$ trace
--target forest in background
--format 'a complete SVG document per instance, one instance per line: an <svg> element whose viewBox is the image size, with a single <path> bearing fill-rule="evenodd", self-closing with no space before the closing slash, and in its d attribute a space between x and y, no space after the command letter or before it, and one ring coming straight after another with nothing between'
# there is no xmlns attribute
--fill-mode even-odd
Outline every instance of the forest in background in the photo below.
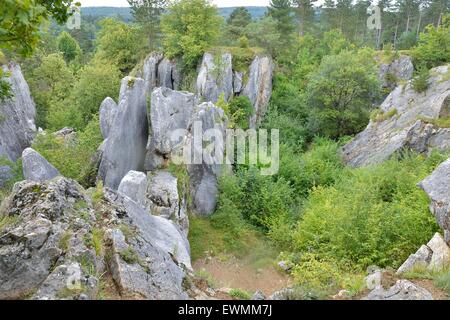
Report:
<svg viewBox="0 0 450 320"><path fill-rule="evenodd" d="M67 127L75 128L78 134L75 143L69 146L51 135L40 135L33 146L63 174L88 187L94 186L87 168L102 139L98 123L98 108L105 97L118 98L120 79L134 71L152 50L161 50L169 58L177 59L183 67L184 89L191 89L197 65L205 51L231 52L237 63L247 65L255 53L270 53L276 64L274 86L269 111L260 127L281 129L280 172L274 176L260 176L256 168L245 165L235 166L234 174L221 177L219 202L215 213L209 218L191 217L190 240L193 259L198 259L208 251L215 255L228 254L244 257L258 242L276 249L277 259L289 261L299 298L324 298L340 289L346 289L356 296L361 289L366 268L372 265L396 268L438 229L428 209L429 199L416 185L450 154L434 152L429 158L416 154L407 154L378 165L357 169L344 167L337 150L353 136L365 128L375 110L389 92L380 89L376 60L389 62L402 55L413 56L417 91L426 89L430 69L450 62L450 22L448 0L382 0L382 29L380 33L366 29L368 1L327 0L320 10L315 9L313 1L273 0L265 15L256 20L246 8L235 8L225 20L218 9L204 0L182 0L170 5L168 11L151 10L152 0L146 9L132 3L132 20L82 14L81 30L70 30L54 21L46 23L46 31L40 34L32 49L24 54L12 47L4 48L1 60L19 60L37 106L37 126L51 132ZM220 102L225 110L245 110L249 103L243 99L235 99L228 103ZM449 290L450 276L449 271L430 276ZM13 183L21 179L20 160L16 165L17 175L2 192L7 194ZM174 168L173 172L181 179L186 176L184 171Z"/></svg>

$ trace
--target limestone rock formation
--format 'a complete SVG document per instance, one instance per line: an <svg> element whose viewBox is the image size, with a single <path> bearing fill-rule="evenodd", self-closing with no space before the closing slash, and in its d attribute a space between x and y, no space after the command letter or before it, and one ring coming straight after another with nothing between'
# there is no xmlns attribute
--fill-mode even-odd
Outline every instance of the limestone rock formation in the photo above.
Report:
<svg viewBox="0 0 450 320"><path fill-rule="evenodd" d="M179 226L184 235L187 236L189 229L189 222L187 214L185 195L179 194L178 187L178 180L169 172L165 170L158 170L160 171L153 172L149 174L149 179L147 193L148 204L151 214L159 216L168 219L172 221Z"/></svg>
<svg viewBox="0 0 450 320"><path fill-rule="evenodd" d="M188 170L191 196L193 200L193 211L201 215L210 215L215 209L218 193L217 180L220 174L224 161L224 152L225 148L224 144L227 125L228 120L222 109L217 107L210 102L205 102L196 107L195 110L193 122L201 125L202 134L211 129L215 129L214 134L219 134L219 136L210 137L213 142L213 148L205 148L202 162L202 153L195 146L195 139L189 138L187 144L191 147L193 158L192 164L188 164ZM201 160L200 164L196 161Z"/></svg>
<svg viewBox="0 0 450 320"><path fill-rule="evenodd" d="M123 298L166 299L185 299L189 297L184 284L185 278L191 276L191 268L188 242L171 222L160 217L151 216L138 204L128 197L105 187L101 197L96 199L95 206L87 191L74 181L63 177L58 177L52 180L41 183L30 181L23 181L16 184L11 195L0 206L0 216L7 219L0 229L0 299L28 298L37 299L97 299L98 295L100 276L108 276L113 279L118 290L117 295Z"/></svg>
<svg viewBox="0 0 450 320"><path fill-rule="evenodd" d="M144 80L139 78L125 77L121 83L120 95L117 113L112 123L108 138L105 143L98 174L104 185L117 191L120 182L125 175L131 170L143 171L148 135L148 127L145 85Z"/></svg>
<svg viewBox="0 0 450 320"><path fill-rule="evenodd" d="M419 183L419 186L427 193L431 200L430 210L435 217L438 224L444 231L444 238L446 243L450 245L450 190L448 186L450 185L450 158L437 167L430 176L427 177Z"/></svg>
<svg viewBox="0 0 450 320"><path fill-rule="evenodd" d="M192 93L176 91L166 88L156 88L151 95L151 140L155 150L155 151L162 155L170 154L174 147L175 147L183 141L174 141L170 138L174 130L180 129L187 130L191 123L192 115L196 101L195 97Z"/></svg>
<svg viewBox="0 0 450 320"><path fill-rule="evenodd" d="M157 73L158 69L158 65L163 58L162 53L156 52L151 52L144 61L140 76L144 79L145 85L145 89L147 93L151 93L158 85L158 75Z"/></svg>
<svg viewBox="0 0 450 320"><path fill-rule="evenodd" d="M229 101L233 96L234 91L233 88L233 81L232 58L231 54L225 53L215 56L210 53L205 53L202 60L197 79L197 94L202 97L204 101L209 101L216 103L220 95L223 94L225 101Z"/></svg>
<svg viewBox="0 0 450 320"><path fill-rule="evenodd" d="M378 76L383 88L389 88L394 89L397 83L410 80L413 76L414 68L411 57L403 55L389 63L381 63L379 69L379 74Z"/></svg>
<svg viewBox="0 0 450 320"><path fill-rule="evenodd" d="M101 132L104 139L107 139L109 135L111 127L113 123L118 110L118 106L117 105L113 99L109 97L106 97L101 104L99 112L99 116L100 126Z"/></svg>
<svg viewBox="0 0 450 320"><path fill-rule="evenodd" d="M267 110L272 91L272 81L274 65L271 59L266 56L256 56L249 67L248 80L244 87L242 94L248 97L252 103L254 109L254 113L250 120L250 126L255 127L263 118Z"/></svg>
<svg viewBox="0 0 450 320"><path fill-rule="evenodd" d="M22 162L24 179L37 182L43 182L54 178L59 175L59 171L52 165L48 161L32 148L26 148L22 154Z"/></svg>
<svg viewBox="0 0 450 320"><path fill-rule="evenodd" d="M138 75L142 77L145 82L145 88L148 95L150 95L155 88L160 87L164 87L176 90L178 90L181 84L181 73L177 64L175 60L171 60L164 57L162 53L156 52L151 52L144 61L142 68L142 70L140 70Z"/></svg>
<svg viewBox="0 0 450 320"><path fill-rule="evenodd" d="M136 202L144 207L146 206L147 177L143 172L140 172L131 170L124 176L120 183L118 188L118 192L130 198Z"/></svg>
<svg viewBox="0 0 450 320"><path fill-rule="evenodd" d="M367 295L363 300L433 300L431 293L427 290L407 280L398 280L395 285L387 290L385 290L382 286L378 286Z"/></svg>
<svg viewBox="0 0 450 320"><path fill-rule="evenodd" d="M450 113L450 80L447 76L450 66L442 66L430 70L429 88L423 93L415 92L410 81L405 85L401 85L393 90L380 107L380 115L371 121L365 130L357 135L354 139L343 147L342 151L343 159L348 165L356 167L379 163L387 159L395 153L407 149L425 153L434 148L445 149L450 145L450 128L441 128L436 124L436 119L449 117Z"/></svg>
<svg viewBox="0 0 450 320"><path fill-rule="evenodd" d="M10 84L13 97L6 100L0 103L0 159L5 158L9 161L16 161L21 155L23 150L31 145L31 143L36 133L35 118L36 112L35 105L31 96L28 85L22 74L20 66L14 63L11 63L2 67L4 71L11 75L4 79ZM10 167L0 164L0 188L4 182L10 178Z"/></svg>

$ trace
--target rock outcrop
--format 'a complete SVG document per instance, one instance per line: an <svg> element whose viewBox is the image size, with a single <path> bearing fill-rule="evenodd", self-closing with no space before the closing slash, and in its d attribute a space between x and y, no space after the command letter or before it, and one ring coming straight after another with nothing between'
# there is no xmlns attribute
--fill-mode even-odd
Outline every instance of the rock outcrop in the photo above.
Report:
<svg viewBox="0 0 450 320"><path fill-rule="evenodd" d="M419 183L419 186L427 193L431 200L430 210L434 215L439 226L443 229L445 242L450 245L450 187L449 189L450 181L450 158L437 167L430 176L427 177Z"/></svg>
<svg viewBox="0 0 450 320"><path fill-rule="evenodd" d="M0 230L0 299L30 298L35 299L97 299L102 278L109 277L116 283L112 288L118 287L117 297L147 299L184 299L189 298L185 283L191 272L189 246L185 238L169 220L149 215L141 206L130 198L119 194L110 189L105 188L94 203L86 191L74 181L63 177L58 177L52 180L41 183L30 181L23 181L16 184L12 193L1 205L0 214L4 220Z"/></svg>
<svg viewBox="0 0 450 320"><path fill-rule="evenodd" d="M431 293L427 290L407 280L398 280L395 285L390 288L386 291L382 286L378 286L367 295L363 300L433 300Z"/></svg>
<svg viewBox="0 0 450 320"><path fill-rule="evenodd" d="M203 153L195 145L195 139L189 138L186 144L191 147L193 158L192 164L187 165L190 185L190 191L193 203L193 211L201 215L208 215L214 212L217 200L218 192L218 178L224 165L225 135L228 121L222 109L217 107L210 102L203 103L196 107L193 122L196 124L201 124L201 128L197 128L195 124L193 129L202 129L202 135L205 140L205 132L214 128L214 136L208 138L214 141L211 148L204 148ZM200 159L200 165L196 162Z"/></svg>
<svg viewBox="0 0 450 320"><path fill-rule="evenodd" d="M48 161L32 148L26 148L22 154L22 162L24 179L37 182L43 182L52 179L57 176L60 175L58 170L52 165Z"/></svg>
<svg viewBox="0 0 450 320"><path fill-rule="evenodd" d="M407 81L413 78L414 68L411 57L403 55L389 63L380 63L379 69L379 73L378 77L383 88L394 89L398 83Z"/></svg>
<svg viewBox="0 0 450 320"><path fill-rule="evenodd" d="M105 143L98 174L104 185L117 191L120 182L125 175L131 170L143 171L148 135L148 128L146 98L145 85L144 80L139 78L125 77L121 83L119 102L116 115L110 128L108 137Z"/></svg>
<svg viewBox="0 0 450 320"><path fill-rule="evenodd" d="M147 94L150 95L155 88L160 87L164 87L176 90L178 90L181 84L181 73L177 64L175 60L171 60L164 57L162 53L156 52L151 52L144 61L142 68L142 70L139 70L138 75L142 77L145 82L145 86Z"/></svg>
<svg viewBox="0 0 450 320"><path fill-rule="evenodd" d="M6 158L6 160L14 162L21 156L23 150L31 145L31 143L36 133L35 118L36 112L35 105L31 96L28 85L24 78L19 65L11 63L2 67L5 73L9 73L9 77L5 79L11 86L12 97L0 103L0 158ZM6 165L0 165L0 188L4 182L10 178L10 168Z"/></svg>
<svg viewBox="0 0 450 320"><path fill-rule="evenodd" d="M111 128L118 110L118 106L117 105L113 99L109 97L108 97L103 100L100 107L99 114L100 127L103 138L106 139L108 138L110 131Z"/></svg>
<svg viewBox="0 0 450 320"><path fill-rule="evenodd" d="M224 53L216 56L210 53L205 53L202 60L197 79L197 94L202 97L206 101L210 101L214 103L218 101L219 96L223 94L225 101L229 101L234 95L233 84L232 55L228 53Z"/></svg>
<svg viewBox="0 0 450 320"><path fill-rule="evenodd" d="M134 201L141 205L141 206L146 207L147 203L146 201L147 183L147 176L142 172L134 171L130 171L124 176L119 185L118 190L119 193L130 198Z"/></svg>
<svg viewBox="0 0 450 320"><path fill-rule="evenodd" d="M437 119L446 118L450 116L450 80L448 74L450 66L442 66L430 70L429 88L423 93L415 92L410 81L405 85L401 85L395 88L381 105L379 115L372 119L366 129L360 133L350 142L343 147L342 151L343 159L348 165L356 167L379 163L387 159L395 153L407 149L427 154L432 149L447 149L450 145L450 129L439 127Z"/></svg>
<svg viewBox="0 0 450 320"><path fill-rule="evenodd" d="M272 91L272 82L274 65L271 59L266 56L256 56L249 67L248 80L244 87L242 94L248 97L252 103L254 111L254 113L250 120L250 126L255 127L263 118L267 110Z"/></svg>

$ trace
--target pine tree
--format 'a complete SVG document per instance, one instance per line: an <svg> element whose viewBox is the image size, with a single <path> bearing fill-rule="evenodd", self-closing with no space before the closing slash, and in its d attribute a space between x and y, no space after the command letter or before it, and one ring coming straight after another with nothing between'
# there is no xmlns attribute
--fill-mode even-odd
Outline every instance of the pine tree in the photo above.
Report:
<svg viewBox="0 0 450 320"><path fill-rule="evenodd" d="M296 12L297 18L299 22L299 34L302 35L309 29L313 23L315 14L314 3L318 0L293 0L293 4L296 8Z"/></svg>

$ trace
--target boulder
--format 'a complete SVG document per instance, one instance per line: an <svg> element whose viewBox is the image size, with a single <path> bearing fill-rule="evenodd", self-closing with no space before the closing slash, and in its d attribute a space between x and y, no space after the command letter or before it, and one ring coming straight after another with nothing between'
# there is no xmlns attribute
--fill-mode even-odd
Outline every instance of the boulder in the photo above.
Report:
<svg viewBox="0 0 450 320"><path fill-rule="evenodd" d="M114 121L115 117L117 113L118 107L114 100L112 98L108 97L106 98L105 98L101 104L99 114L100 127L102 135L104 139L108 138L111 127Z"/></svg>
<svg viewBox="0 0 450 320"><path fill-rule="evenodd" d="M427 177L418 184L428 195L431 199L430 210L435 217L438 224L444 231L444 238L446 243L450 245L450 191L448 187L450 183L450 158L437 167L430 176Z"/></svg>
<svg viewBox="0 0 450 320"><path fill-rule="evenodd" d="M386 291L382 286L378 286L367 295L363 300L433 300L431 293L427 290L407 280L398 280L395 285L390 288Z"/></svg>
<svg viewBox="0 0 450 320"><path fill-rule="evenodd" d="M429 264L428 269L435 271L438 271L447 268L450 264L450 249L448 245L447 245L442 237L439 233L436 233L431 240L427 243L427 247L431 249L432 255Z"/></svg>
<svg viewBox="0 0 450 320"><path fill-rule="evenodd" d="M146 199L147 183L147 176L142 172L135 171L131 170L124 176L120 183L117 191L123 195L127 196L139 204L145 207L147 203Z"/></svg>
<svg viewBox="0 0 450 320"><path fill-rule="evenodd" d="M171 153L173 148L181 144L182 141L172 141L171 135L175 130L180 129L187 130L191 123L192 115L196 101L194 94L186 92L175 91L168 88L158 88L153 91L151 98L151 118L152 142L155 151L162 155L166 155Z"/></svg>
<svg viewBox="0 0 450 320"><path fill-rule="evenodd" d="M342 148L342 155L345 162L352 167L359 167L382 162L398 152L407 149L425 153L434 148L442 150L449 146L450 128L441 128L433 121L442 117L448 117L450 109L450 80L446 75L449 71L450 66L444 66L431 69L430 74L429 87L425 93L415 93L410 80L406 85L400 85L393 90L381 105L379 109L379 116L372 120L364 131L360 133L351 141Z"/></svg>
<svg viewBox="0 0 450 320"><path fill-rule="evenodd" d="M139 78L125 77L121 83L120 95L118 109L110 130L108 138L105 143L103 154L98 173L99 177L107 187L117 190L120 182L125 175L131 170L143 171L148 135L148 127L145 85L144 80Z"/></svg>
<svg viewBox="0 0 450 320"><path fill-rule="evenodd" d="M67 298L77 298L81 293L90 294L87 287L82 286L77 290L64 290L68 274L63 269L62 265L68 266L83 258L86 264L91 263L95 266L96 252L88 248L83 240L92 232L90 220L95 218L88 206L89 200L82 194L82 189L75 181L60 177L43 183L31 181L23 181L15 184L13 192L2 204L0 215L11 221L0 228L0 299L14 299L26 297L37 292L34 298L40 299ZM80 270L77 277L72 279L78 283L89 276ZM79 218L83 213L85 220Z"/></svg>
<svg viewBox="0 0 450 320"><path fill-rule="evenodd" d="M370 290L372 290L378 286L380 286L382 281L383 275L383 271L381 270L376 270L376 271L368 275L365 279L367 288Z"/></svg>
<svg viewBox="0 0 450 320"><path fill-rule="evenodd" d="M23 150L31 145L36 133L35 119L36 113L35 105L31 96L28 85L24 78L19 65L12 63L2 66L3 71L11 75L4 80L9 83L11 87L12 98L7 99L0 103L0 159L4 159L15 162L21 155ZM0 165L0 187L11 177L10 168L6 165Z"/></svg>
<svg viewBox="0 0 450 320"><path fill-rule="evenodd" d="M266 298L263 292L259 291L257 291L252 295L251 300L265 300Z"/></svg>
<svg viewBox="0 0 450 320"><path fill-rule="evenodd" d="M267 109L272 91L272 82L274 65L271 59L266 56L256 56L250 66L248 74L248 80L244 87L242 94L248 97L253 105L254 113L250 120L250 126L255 127L263 119Z"/></svg>
<svg viewBox="0 0 450 320"><path fill-rule="evenodd" d="M203 141L201 145L195 147L196 141L190 136L187 142L187 146L192 148L193 162L187 166L189 176L190 190L192 201L193 211L200 215L209 215L213 213L216 206L218 194L218 180L224 163L225 137L227 125L227 118L222 109L209 102L205 102L196 107L193 119L194 126L194 130L202 130ZM211 137L211 142L209 145L214 147L204 147L204 144L209 144L205 140L205 133L211 129L214 129L214 135L219 135ZM201 133L194 131L193 136Z"/></svg>
<svg viewBox="0 0 450 320"><path fill-rule="evenodd" d="M426 269L430 263L431 257L433 253L431 249L426 245L422 245L416 253L410 255L406 261L400 266L396 273L397 275L412 271Z"/></svg>
<svg viewBox="0 0 450 320"><path fill-rule="evenodd" d="M182 231L185 236L187 236L189 229L189 222L187 214L186 203L184 195L179 195L178 188L178 180L170 172L163 170L149 173L149 180L147 192L148 205L151 213L173 221Z"/></svg>
<svg viewBox="0 0 450 320"><path fill-rule="evenodd" d="M52 179L60 174L58 170L52 165L48 161L32 148L26 148L22 154L22 160L23 174L25 179L30 181L43 182Z"/></svg>
<svg viewBox="0 0 450 320"><path fill-rule="evenodd" d="M229 101L233 96L234 93L233 88L233 81L232 58L231 54L225 53L215 56L210 53L205 53L200 66L197 81L197 94L202 97L204 101L209 101L216 103L220 95L223 94L225 101Z"/></svg>
<svg viewBox="0 0 450 320"><path fill-rule="evenodd" d="M394 89L396 85L400 82L405 81L412 79L414 71L414 67L412 62L412 58L408 56L401 56L397 59L396 59L389 63L381 63L379 67L379 74L378 76L383 88L387 88Z"/></svg>

